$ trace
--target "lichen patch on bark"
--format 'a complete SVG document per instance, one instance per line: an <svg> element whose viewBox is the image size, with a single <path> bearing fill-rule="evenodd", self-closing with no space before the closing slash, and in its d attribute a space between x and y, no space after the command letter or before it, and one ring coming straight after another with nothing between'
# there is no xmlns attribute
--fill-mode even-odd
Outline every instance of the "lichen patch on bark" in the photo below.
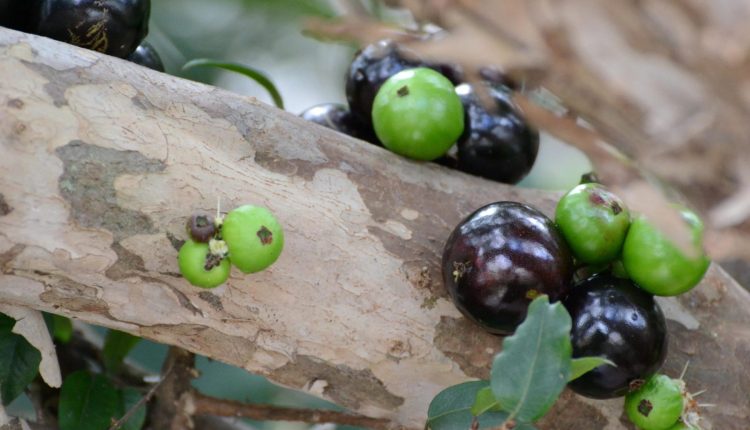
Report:
<svg viewBox="0 0 750 430"><path fill-rule="evenodd" d="M404 399L389 392L381 380L375 377L370 369L357 370L344 365L334 365L312 356L298 355L294 361L272 371L269 376L272 379L294 387L304 387L317 380L327 381L323 394L337 403L347 407L357 409L363 404L375 405L386 410L394 410L404 403Z"/></svg>
<svg viewBox="0 0 750 430"><path fill-rule="evenodd" d="M135 234L155 232L152 222L146 214L118 206L114 182L117 177L124 174L145 174L163 171L165 167L163 162L146 158L142 154L135 151L120 151L86 143L79 140L75 140L63 146L54 150L65 166L62 174L59 179L59 192L70 204L71 216L81 227L101 228L109 231L114 235L115 241Z"/></svg>

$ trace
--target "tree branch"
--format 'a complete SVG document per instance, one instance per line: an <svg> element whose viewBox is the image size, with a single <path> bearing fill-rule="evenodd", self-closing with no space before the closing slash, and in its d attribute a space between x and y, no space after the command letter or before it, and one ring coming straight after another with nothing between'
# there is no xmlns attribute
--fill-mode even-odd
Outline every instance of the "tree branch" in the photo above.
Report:
<svg viewBox="0 0 750 430"><path fill-rule="evenodd" d="M179 430L193 428L192 419L192 412L185 404L192 391L191 381L199 375L194 367L195 359L194 354L181 348L171 346L163 364L162 379L149 393L153 393L155 400L149 414L151 427L155 429L162 429ZM121 421L127 420L124 416Z"/></svg>
<svg viewBox="0 0 750 430"><path fill-rule="evenodd" d="M439 263L445 238L462 217L491 201L512 200L532 204L551 216L559 194L509 187L434 165L409 161L375 147L305 122L292 115L241 96L141 68L133 64L38 37L0 29L0 255L0 302L58 313L186 349L267 376L272 381L326 398L356 413L412 428L423 428L429 401L444 387L473 378L485 378L501 341L464 320L443 291ZM691 365L688 384L695 389L709 388L704 401L722 405L707 412L707 420L717 428L738 429L736 423L748 422L750 407L744 388L750 384L745 358L750 348L750 296L715 265L699 288L679 298L662 301L670 323L670 353L664 371L676 375L689 358ZM234 273L226 285L209 291L193 287L177 274L177 249L184 238L185 219L195 210L212 211L219 196L225 209L251 202L271 208L285 228L286 247L279 261L266 272L252 275ZM566 394L540 429L589 428L592 422L619 427L620 408Z"/></svg>

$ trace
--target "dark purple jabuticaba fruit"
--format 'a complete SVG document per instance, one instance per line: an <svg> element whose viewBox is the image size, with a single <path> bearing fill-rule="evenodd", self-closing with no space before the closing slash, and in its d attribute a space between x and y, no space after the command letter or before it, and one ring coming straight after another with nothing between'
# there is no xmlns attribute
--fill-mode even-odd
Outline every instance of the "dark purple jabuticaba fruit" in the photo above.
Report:
<svg viewBox="0 0 750 430"><path fill-rule="evenodd" d="M524 320L529 303L538 295L547 294L552 302L561 299L569 290L574 269L572 257L568 247L551 220L538 210L520 203L504 201L490 204L479 209L462 221L452 232L445 245L442 262L444 284L458 309L467 317L494 334L510 334Z"/></svg>
<svg viewBox="0 0 750 430"><path fill-rule="evenodd" d="M533 166L537 156L539 147L539 132L531 126L514 106L509 94L504 90L488 86L487 90L494 103L494 111L483 106L473 88L465 83L455 88L461 98L465 111L464 131L458 142L458 169L479 176L514 185L527 175Z"/></svg>
<svg viewBox="0 0 750 430"><path fill-rule="evenodd" d="M374 134L368 133L369 129L360 122L349 110L346 106L336 103L324 103L308 108L299 115L304 119L347 135L367 141L377 145L381 145Z"/></svg>
<svg viewBox="0 0 750 430"><path fill-rule="evenodd" d="M42 0L39 13L33 29L34 33L85 48L122 58L126 58L132 53L147 35L150 10L150 0Z"/></svg>
<svg viewBox="0 0 750 430"><path fill-rule="evenodd" d="M0 0L0 26L26 32L30 31L33 20L39 7L39 0Z"/></svg>
<svg viewBox="0 0 750 430"><path fill-rule="evenodd" d="M134 52L127 57L127 60L140 65L163 73L165 70L162 60L155 48L149 43L144 41L138 46Z"/></svg>
<svg viewBox="0 0 750 430"><path fill-rule="evenodd" d="M592 277L576 285L562 302L572 317L571 339L573 348L573 357L598 356L611 360L616 366L602 365L574 380L569 383L570 388L577 393L587 397L602 399L624 396L629 390L658 371L664 361L667 351L667 329L662 311L651 295L638 287L631 281L604 273Z"/></svg>

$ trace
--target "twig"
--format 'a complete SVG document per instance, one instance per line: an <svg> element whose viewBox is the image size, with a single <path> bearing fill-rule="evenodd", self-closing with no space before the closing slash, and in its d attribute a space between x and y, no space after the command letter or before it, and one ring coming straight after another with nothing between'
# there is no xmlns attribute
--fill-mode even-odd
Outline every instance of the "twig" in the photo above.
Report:
<svg viewBox="0 0 750 430"><path fill-rule="evenodd" d="M398 428L392 422L386 419L373 418L361 415L327 410L289 408L255 404L250 404L207 396L194 390L193 394L194 408L194 415L209 415L229 417L241 417L259 420L290 421L298 421L317 424L324 423L331 423L364 427L375 429L391 429Z"/></svg>
<svg viewBox="0 0 750 430"><path fill-rule="evenodd" d="M154 396L156 392L159 387L171 372L174 366L170 366L164 373L162 377L154 386L150 388L148 392L119 419L110 426L109 430L117 430L135 414L135 411L146 403Z"/></svg>
<svg viewBox="0 0 750 430"><path fill-rule="evenodd" d="M178 347L172 346L162 367L164 376L161 384L156 391L153 404L149 412L149 420L152 428L174 430L192 428L192 413L183 400L188 397L192 390L191 381L198 375L194 368L195 360L194 354ZM170 374L166 374L167 368L172 370Z"/></svg>

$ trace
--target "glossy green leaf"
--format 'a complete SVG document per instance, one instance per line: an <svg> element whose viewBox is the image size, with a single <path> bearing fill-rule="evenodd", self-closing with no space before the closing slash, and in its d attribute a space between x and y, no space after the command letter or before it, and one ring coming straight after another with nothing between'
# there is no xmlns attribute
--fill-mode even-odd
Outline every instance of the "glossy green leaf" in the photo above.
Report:
<svg viewBox="0 0 750 430"><path fill-rule="evenodd" d="M105 366L110 372L114 373L118 372L126 356L137 344L142 339L127 333L115 330L109 330L106 336L102 353Z"/></svg>
<svg viewBox="0 0 750 430"><path fill-rule="evenodd" d="M120 403L120 417L122 417L136 405L143 397L139 391L131 387L126 387L120 390L119 389ZM129 419L122 424L121 430L141 430L146 418L146 404L141 404Z"/></svg>
<svg viewBox="0 0 750 430"><path fill-rule="evenodd" d="M479 391L489 386L489 381L472 381L449 387L439 393L432 401L428 409L428 419L427 426L433 430L468 430L474 418L472 414L472 407ZM486 412L478 417L480 428L486 428L497 427L505 422L507 414L503 412Z"/></svg>
<svg viewBox="0 0 750 430"><path fill-rule="evenodd" d="M86 371L78 371L67 375L61 387L58 411L58 423L60 430L101 430L109 428L112 419L116 418L121 407L118 392L110 381L102 375L94 375Z"/></svg>
<svg viewBox="0 0 750 430"><path fill-rule="evenodd" d="M11 332L16 320L0 314L0 396L4 405L8 404L21 394L25 388L37 375L41 359L41 353L35 348L22 336Z"/></svg>
<svg viewBox="0 0 750 430"><path fill-rule="evenodd" d="M471 409L471 413L475 416L478 416L486 412L501 412L502 410L493 393L489 385L477 391L475 402Z"/></svg>
<svg viewBox="0 0 750 430"><path fill-rule="evenodd" d="M182 67L183 71L198 67L210 67L219 68L241 74L253 80L266 89L272 98L276 106L281 109L284 109L284 105L283 100L276 86L266 74L261 71L239 63L225 62L210 59L203 58L191 60Z"/></svg>
<svg viewBox="0 0 750 430"><path fill-rule="evenodd" d="M611 361L602 357L581 357L572 359L571 366L571 372L568 381L571 381L601 365L608 364L606 365L617 366Z"/></svg>
<svg viewBox="0 0 750 430"><path fill-rule="evenodd" d="M52 315L52 333L54 338L60 342L64 344L69 342L72 337L73 333L73 328L72 321L68 318L63 316L57 315Z"/></svg>
<svg viewBox="0 0 750 430"><path fill-rule="evenodd" d="M501 353L496 356L492 365L490 384L495 397L512 419L521 422L532 422L543 416L552 406L566 385L570 373L572 348L569 337L571 326L571 318L563 306L559 303L550 304L547 296L542 295L533 300L529 307L526 319L516 330L515 335L505 338Z"/></svg>

